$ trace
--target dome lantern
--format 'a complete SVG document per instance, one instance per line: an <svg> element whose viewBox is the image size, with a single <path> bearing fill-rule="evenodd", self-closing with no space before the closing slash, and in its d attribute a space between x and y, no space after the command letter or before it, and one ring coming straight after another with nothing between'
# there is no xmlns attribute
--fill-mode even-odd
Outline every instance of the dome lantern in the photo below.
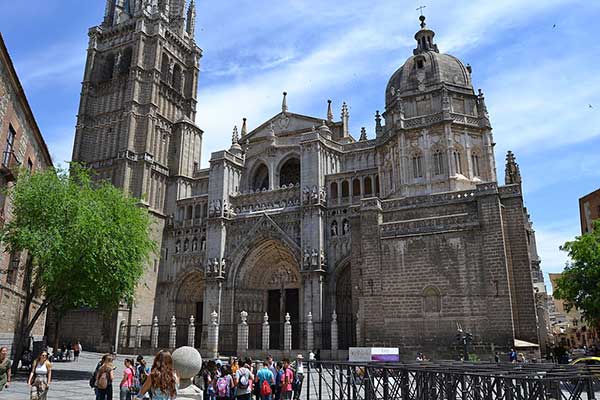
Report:
<svg viewBox="0 0 600 400"><path fill-rule="evenodd" d="M432 51L439 53L438 47L433 41L434 35L435 37L435 32L427 28L425 21L426 18L423 14L419 17L421 29L416 33L414 37L417 42L417 48L413 50L413 54L417 55L425 52Z"/></svg>

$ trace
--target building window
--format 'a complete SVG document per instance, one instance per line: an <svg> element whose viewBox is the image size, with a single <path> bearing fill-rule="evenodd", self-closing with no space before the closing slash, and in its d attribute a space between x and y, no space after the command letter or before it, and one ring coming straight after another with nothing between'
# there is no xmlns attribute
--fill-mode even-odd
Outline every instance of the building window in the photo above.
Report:
<svg viewBox="0 0 600 400"><path fill-rule="evenodd" d="M333 182L330 187L330 198L333 199L337 199L338 195L338 186L336 182Z"/></svg>
<svg viewBox="0 0 600 400"><path fill-rule="evenodd" d="M253 183L253 190L267 190L269 187L269 171L265 164L261 164L256 170L254 174Z"/></svg>
<svg viewBox="0 0 600 400"><path fill-rule="evenodd" d="M20 261L20 252L15 252L17 253L11 253L10 260L7 273L7 284L11 284L11 285L16 283L17 277Z"/></svg>
<svg viewBox="0 0 600 400"><path fill-rule="evenodd" d="M175 64L173 68L172 85L173 89L178 92L181 92L182 84L182 72L181 67L177 64Z"/></svg>
<svg viewBox="0 0 600 400"><path fill-rule="evenodd" d="M366 177L364 180L364 194L366 195L370 195L373 193L372 186L372 181L370 177Z"/></svg>
<svg viewBox="0 0 600 400"><path fill-rule="evenodd" d="M352 191L353 196L360 196L361 194L360 180L357 178L353 180Z"/></svg>
<svg viewBox="0 0 600 400"><path fill-rule="evenodd" d="M440 292L437 288L433 287L427 287L423 292L423 309L425 313L441 313L441 296Z"/></svg>
<svg viewBox="0 0 600 400"><path fill-rule="evenodd" d="M415 154L417 155L413 155L412 160L413 176L415 179L424 177L423 176L422 163L422 155L420 154Z"/></svg>
<svg viewBox="0 0 600 400"><path fill-rule="evenodd" d="M473 176L480 176L480 165L479 156L477 153L473 153L471 157L472 159Z"/></svg>
<svg viewBox="0 0 600 400"><path fill-rule="evenodd" d="M443 175L444 173L444 167L443 152L438 149L436 150L435 150L433 154L434 168L434 175Z"/></svg>
<svg viewBox="0 0 600 400"><path fill-rule="evenodd" d="M3 165L7 167L9 166L11 157L13 152L14 141L16 134L16 133L12 125L9 125L9 132L8 132L6 144L4 153L3 158Z"/></svg>
<svg viewBox="0 0 600 400"><path fill-rule="evenodd" d="M281 186L285 185L288 186L298 184L300 183L300 177L301 171L300 160L297 158L291 158L284 163L281 167L279 173L279 185Z"/></svg>
<svg viewBox="0 0 600 400"><path fill-rule="evenodd" d="M348 181L344 180L342 183L342 197L345 198L349 197L349 185Z"/></svg>
<svg viewBox="0 0 600 400"><path fill-rule="evenodd" d="M455 172L458 174L462 174L462 163L460 151L456 150L453 152L454 164L455 168Z"/></svg>

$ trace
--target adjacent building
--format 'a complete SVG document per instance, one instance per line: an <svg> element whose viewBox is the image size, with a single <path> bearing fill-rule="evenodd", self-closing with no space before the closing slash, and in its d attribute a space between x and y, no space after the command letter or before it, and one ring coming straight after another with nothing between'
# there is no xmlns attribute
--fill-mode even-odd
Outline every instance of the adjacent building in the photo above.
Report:
<svg viewBox="0 0 600 400"><path fill-rule="evenodd" d="M600 189L586 195L579 199L580 218L581 224L581 230L582 234L588 233L592 231L593 227L593 221L600 219Z"/></svg>
<svg viewBox="0 0 600 400"><path fill-rule="evenodd" d="M32 172L52 167L52 160L28 102L1 34L0 36L0 189L5 190L14 184L17 169L25 168ZM30 276L25 276L26 263L30 262L26 252L10 253L1 248L0 259L0 346L12 347L24 306L24 285L28 284ZM0 195L0 225L11 218L11 206L8 196ZM45 315L41 315L32 332L34 340L41 340L44 333ZM34 301L31 311L32 315L40 303L39 299Z"/></svg>
<svg viewBox="0 0 600 400"><path fill-rule="evenodd" d="M457 325L473 333L476 351L484 353L513 346L516 340L539 346L540 328L533 281L541 279L533 231L523 203L520 172L513 153L507 154L504 185L499 185L494 156L494 139L483 92L473 90L471 66L440 51L422 15L413 52L382 89L386 110L374 112L374 127L352 134L349 123L349 106L342 104L340 119L335 118L332 101L323 104L324 116L309 116L290 111L286 92L276 115L250 129L246 119L232 131L230 148L212 154L207 169L200 169L203 132L195 123L200 51L194 40L196 4L179 0L132 2L108 0L103 24L91 29L73 156L97 171L99 176L142 200L156 222L155 238L161 250L151 262L135 303L124 312L105 318L87 310L67 316L68 333L94 346L112 345L118 324L134 325L138 319L146 326L156 315L162 330L175 315L177 327L195 316L198 347L204 347L211 312L216 311L220 325L220 352L235 353L236 324L244 310L255 338L266 315L271 325L270 349L282 349L284 322L289 318L293 328L292 348L307 348L305 325L311 320L315 329L314 348L331 349L330 326L335 320L339 330L337 349L353 346L395 346L410 358L418 350L437 357L454 357ZM178 343L187 344L187 331L178 329Z"/></svg>

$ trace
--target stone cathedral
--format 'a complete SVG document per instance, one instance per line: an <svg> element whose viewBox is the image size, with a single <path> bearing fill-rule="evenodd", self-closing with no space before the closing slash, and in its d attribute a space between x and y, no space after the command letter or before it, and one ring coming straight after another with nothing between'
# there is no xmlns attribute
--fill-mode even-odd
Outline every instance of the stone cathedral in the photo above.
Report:
<svg viewBox="0 0 600 400"><path fill-rule="evenodd" d="M363 129L354 135L349 128L349 107L344 103L338 121L329 100L322 116L306 116L289 111L286 92L278 113L252 130L244 118L240 129L234 128L230 148L210 154L209 168L201 169L202 138L204 134L225 136L223 132L203 132L195 119L201 50L195 42L195 3L182 0L108 0L103 24L91 29L72 159L89 165L98 175L140 199L154 219L153 233L160 249L151 260L136 300L108 319L88 309L70 314L63 323L91 349L113 344L117 324L150 323L156 315L161 325L168 325L173 315L183 323L194 315L198 328L196 346L203 348L211 312L217 311L221 333L220 352L235 352L234 332L242 311L247 311L250 327L261 325L266 312L271 323L270 348L282 348L281 326L288 313L293 327L293 349L305 349L304 327L310 312L315 328L315 348L330 350L329 326L335 318L339 327L339 350L354 346L390 346L411 358L416 351L448 356L454 353L457 325L474 334L474 347L484 353L513 346L515 339L540 344L532 276L539 268L531 224L523 203L520 172L512 154L507 155L505 185L499 186L494 159L494 142L483 93L473 89L471 67L439 50L422 15L413 53L391 77L384 93L385 111L375 113L373 139ZM178 341L188 333L178 330Z"/></svg>

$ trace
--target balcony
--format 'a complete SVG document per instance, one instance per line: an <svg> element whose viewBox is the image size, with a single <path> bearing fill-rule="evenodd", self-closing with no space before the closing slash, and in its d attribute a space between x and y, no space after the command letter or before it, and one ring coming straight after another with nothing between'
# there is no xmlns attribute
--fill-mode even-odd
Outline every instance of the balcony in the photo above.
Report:
<svg viewBox="0 0 600 400"><path fill-rule="evenodd" d="M4 151L3 153L2 162L0 166L0 174L4 177L7 182L15 180L17 170L21 163L16 156L13 151Z"/></svg>

